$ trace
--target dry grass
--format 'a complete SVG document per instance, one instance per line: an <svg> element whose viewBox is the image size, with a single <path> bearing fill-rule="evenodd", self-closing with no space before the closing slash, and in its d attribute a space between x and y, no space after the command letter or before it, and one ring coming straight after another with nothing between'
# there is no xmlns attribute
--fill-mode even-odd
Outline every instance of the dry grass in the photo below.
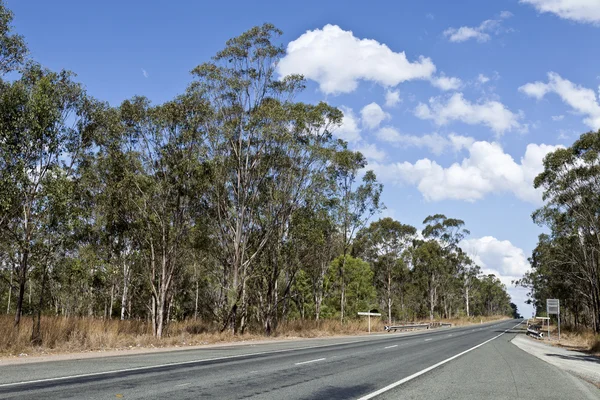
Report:
<svg viewBox="0 0 600 400"><path fill-rule="evenodd" d="M0 356L38 355L141 348L180 347L251 340L266 339L262 332L250 332L243 335L234 335L228 331L221 333L217 325L194 320L171 323L162 339L153 338L150 323L143 321L126 321L83 318L43 317L41 325L42 342L39 347L31 344L32 318L23 318L19 330L14 328L12 316L0 314ZM297 320L282 322L272 337L284 339L321 337L343 335L366 334L368 327L367 319L346 321L343 325L339 320ZM465 325L502 319L502 317L490 318L462 318L445 321L457 325ZM371 324L371 332L382 332L385 324L382 320L373 317Z"/></svg>
<svg viewBox="0 0 600 400"><path fill-rule="evenodd" d="M600 357L600 335L594 334L592 330L588 329L570 329L561 327L561 338L560 343L553 343L555 344L569 349L589 353ZM550 336L551 340L557 340L558 334L557 327L551 324L550 329Z"/></svg>

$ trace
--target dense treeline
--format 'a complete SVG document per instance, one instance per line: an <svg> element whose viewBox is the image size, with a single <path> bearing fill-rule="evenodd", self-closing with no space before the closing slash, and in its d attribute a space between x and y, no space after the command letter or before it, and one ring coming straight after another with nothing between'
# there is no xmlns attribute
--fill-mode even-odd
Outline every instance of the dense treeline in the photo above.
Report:
<svg viewBox="0 0 600 400"><path fill-rule="evenodd" d="M152 105L145 97L136 97L114 107L91 98L69 72L54 73L26 59L24 40L10 31L11 14L0 4L0 300L6 313L14 313L17 328L23 314L35 318L33 340L39 339L41 314L148 320L158 338L164 334L169 321L193 318L219 323L221 328L243 333L248 328L270 333L285 319L355 318L357 312L376 308L385 312L388 320L482 315L513 314L505 288L494 275L485 276L457 245L467 233L463 221L438 215L425 218L423 231L387 218L371 223L383 207L380 201L382 187L362 156L331 135L342 119L341 111L324 103L306 104L294 100L305 85L301 76L276 77L275 68L285 50L272 42L281 33L269 24L254 28L231 40L212 60L193 69L193 79L185 93L162 105Z"/></svg>
<svg viewBox="0 0 600 400"><path fill-rule="evenodd" d="M576 328L580 326L592 327L596 333L600 333L600 131L583 134L570 148L556 150L544 159L544 171L535 179L535 186L544 189L545 206L536 211L532 216L535 222L548 228L548 232L541 235L531 258L532 271L520 282L531 290L531 296L538 315L546 315L546 298L558 298L561 303L561 319Z"/></svg>

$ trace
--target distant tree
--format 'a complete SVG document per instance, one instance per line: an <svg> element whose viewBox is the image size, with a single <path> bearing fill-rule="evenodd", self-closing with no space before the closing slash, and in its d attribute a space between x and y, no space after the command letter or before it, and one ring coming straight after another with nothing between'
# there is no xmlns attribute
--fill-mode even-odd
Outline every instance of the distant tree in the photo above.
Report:
<svg viewBox="0 0 600 400"><path fill-rule="evenodd" d="M388 217L372 223L369 227L361 230L358 234L356 240L355 251L372 264L375 274L375 286L382 292L388 316L388 323L392 324L392 313L393 299L400 294L408 277L408 269L405 262L406 254L416 235L416 228L409 225L405 225Z"/></svg>

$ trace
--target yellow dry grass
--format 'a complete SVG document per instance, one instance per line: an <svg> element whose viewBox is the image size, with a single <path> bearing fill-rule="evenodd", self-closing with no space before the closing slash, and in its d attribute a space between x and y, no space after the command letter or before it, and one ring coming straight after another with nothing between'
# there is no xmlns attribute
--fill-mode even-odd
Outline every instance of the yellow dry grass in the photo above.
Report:
<svg viewBox="0 0 600 400"><path fill-rule="evenodd" d="M86 318L71 318L44 316L41 322L42 343L38 346L31 344L32 318L23 318L19 330L13 328L13 317L8 315L0 315L0 356L36 355L144 348L181 347L231 342L266 339L261 331L249 332L242 335L234 335L229 331L219 332L219 325L192 320L170 323L163 338L159 339L153 337L150 324L146 321L127 321ZM282 322L271 337L285 339L365 334L368 328L367 318L342 322L338 320L295 320ZM505 317L491 317L487 318L460 318L444 321L458 326L498 320ZM371 332L382 332L386 322L378 318L371 318Z"/></svg>
<svg viewBox="0 0 600 400"><path fill-rule="evenodd" d="M554 343L554 344L573 350L585 352L599 356L600 356L600 335L594 334L592 330L583 328L575 330L576 329L562 328L561 326L561 332L560 343ZM550 336L551 340L557 340L558 336L557 326L551 325L550 328Z"/></svg>

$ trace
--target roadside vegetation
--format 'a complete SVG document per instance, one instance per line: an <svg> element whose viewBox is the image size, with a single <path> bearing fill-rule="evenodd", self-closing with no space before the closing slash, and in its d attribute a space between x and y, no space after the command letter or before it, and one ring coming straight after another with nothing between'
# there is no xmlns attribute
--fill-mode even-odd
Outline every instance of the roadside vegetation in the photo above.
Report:
<svg viewBox="0 0 600 400"><path fill-rule="evenodd" d="M171 348L170 349L214 344L265 340L264 332L260 331L234 335L230 330L221 332L218 324L201 321L187 320L179 322L174 320L168 324L168 331L160 340L152 334L151 326L145 321L71 317L42 316L41 327L41 343L32 343L30 335L32 327L32 319L23 319L20 331L13 329L11 316L4 315L0 317L0 358L18 358L70 353L124 351L139 349ZM282 322L271 337L279 340L349 335L367 335L367 320L349 320L344 322L334 319L316 321L296 319ZM494 317L465 317L442 320L457 326L479 324L507 318L502 316ZM371 332L383 333L385 321L374 318L371 321Z"/></svg>
<svg viewBox="0 0 600 400"><path fill-rule="evenodd" d="M343 112L325 103L307 104L295 100L304 87L302 76L276 77L275 67L285 50L276 42L281 32L269 24L254 28L231 40L213 59L194 68L187 91L159 106L139 95L115 107L90 96L69 71L50 71L28 58L24 39L11 31L11 13L0 3L0 297L1 311L0 352L13 354L34 348L66 350L195 344L243 338L247 335L308 336L365 331L366 320L357 320L357 311L379 310L385 323L462 318L482 318L518 315L503 284L493 275L483 275L480 268L458 245L469 233L462 220L438 214L424 218L422 230L379 215L384 208L380 199L383 188L363 156L332 135L342 122Z"/></svg>
<svg viewBox="0 0 600 400"><path fill-rule="evenodd" d="M546 316L546 299L551 298L559 299L561 308L561 322L565 331L582 332L589 330L590 336L586 333L585 338L600 334L600 132L590 132L583 135L569 147L550 153L544 160L544 170L535 180L535 187L543 189L545 205L533 213L533 220L547 229L547 233L540 235L538 243L530 259L532 270L519 282L530 290L530 295L538 316Z"/></svg>

